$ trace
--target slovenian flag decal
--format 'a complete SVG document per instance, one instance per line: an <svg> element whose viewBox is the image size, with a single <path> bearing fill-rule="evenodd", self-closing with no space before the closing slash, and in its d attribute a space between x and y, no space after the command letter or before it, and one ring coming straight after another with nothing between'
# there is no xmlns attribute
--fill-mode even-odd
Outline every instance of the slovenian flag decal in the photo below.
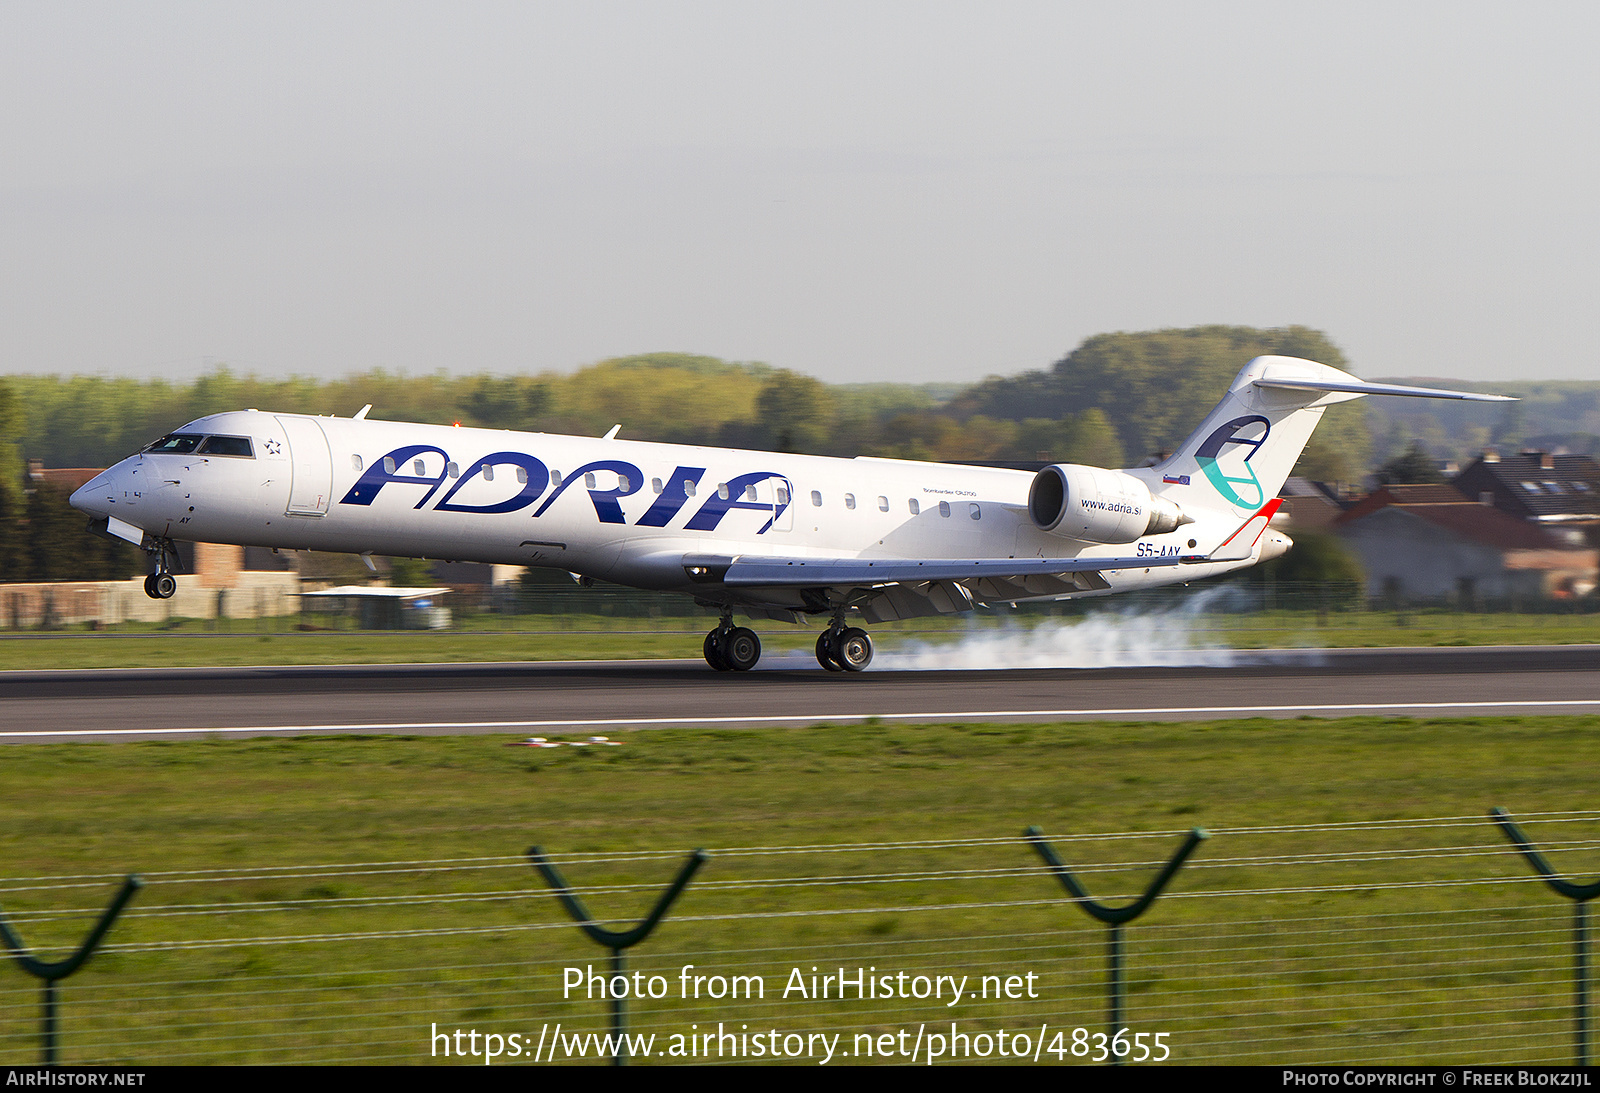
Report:
<svg viewBox="0 0 1600 1093"><path fill-rule="evenodd" d="M1190 475L1180 475L1176 476L1170 475L1163 475L1163 482L1166 484L1173 484L1190 485Z"/></svg>

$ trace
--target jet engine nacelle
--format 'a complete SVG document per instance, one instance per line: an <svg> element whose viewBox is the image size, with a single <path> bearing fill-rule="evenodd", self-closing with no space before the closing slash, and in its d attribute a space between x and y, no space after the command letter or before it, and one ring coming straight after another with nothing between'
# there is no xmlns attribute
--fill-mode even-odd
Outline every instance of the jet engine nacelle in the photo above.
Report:
<svg viewBox="0 0 1600 1093"><path fill-rule="evenodd" d="M1076 465L1052 465L1038 472L1030 489L1029 514L1038 529L1076 540L1108 544L1130 543L1142 536L1170 532L1193 519L1184 515L1175 503L1153 494L1143 480L1119 471Z"/></svg>

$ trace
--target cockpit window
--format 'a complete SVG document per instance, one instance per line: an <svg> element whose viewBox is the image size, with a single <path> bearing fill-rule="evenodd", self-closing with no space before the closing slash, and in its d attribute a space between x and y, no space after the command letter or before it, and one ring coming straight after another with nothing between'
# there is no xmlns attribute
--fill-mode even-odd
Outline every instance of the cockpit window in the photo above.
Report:
<svg viewBox="0 0 1600 1093"><path fill-rule="evenodd" d="M194 452L204 437L197 434L190 434L174 433L163 437L147 447L145 451L150 453L185 454Z"/></svg>
<svg viewBox="0 0 1600 1093"><path fill-rule="evenodd" d="M200 454L212 455L253 457L251 441L246 437L222 436L208 436L199 449Z"/></svg>

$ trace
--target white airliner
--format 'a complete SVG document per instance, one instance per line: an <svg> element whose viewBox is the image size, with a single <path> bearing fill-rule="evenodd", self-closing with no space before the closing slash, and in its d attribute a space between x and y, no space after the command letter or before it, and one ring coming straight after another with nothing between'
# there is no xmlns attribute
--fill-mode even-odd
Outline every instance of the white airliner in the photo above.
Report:
<svg viewBox="0 0 1600 1093"><path fill-rule="evenodd" d="M864 457L848 459L629 441L532 433L368 420L281 414L247 410L199 418L97 476L70 498L103 531L140 545L155 561L145 590L158 599L174 594L175 540L551 567L637 588L684 593L722 613L704 642L705 659L718 670L750 670L760 658L760 638L732 615L798 622L806 615L828 618L815 650L824 669L856 672L868 667L874 647L866 631L846 623L852 610L869 623L968 610L982 604L1067 599L1202 578L1249 566L1287 551L1291 540L1269 527L1279 489L1327 406L1371 393L1506 402L1497 396L1367 383L1332 367L1294 358L1264 355L1245 365L1221 402L1182 446L1156 466L1119 470L1055 464L1037 472Z"/></svg>

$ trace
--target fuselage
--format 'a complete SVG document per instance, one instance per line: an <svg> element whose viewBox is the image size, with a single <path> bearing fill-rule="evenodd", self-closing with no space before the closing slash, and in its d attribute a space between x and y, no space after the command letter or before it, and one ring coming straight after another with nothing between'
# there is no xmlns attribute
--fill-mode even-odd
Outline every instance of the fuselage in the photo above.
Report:
<svg viewBox="0 0 1600 1093"><path fill-rule="evenodd" d="M105 471L72 496L74 506L154 538L550 567L631 586L720 598L686 573L684 557L700 554L831 558L960 558L1157 557L1212 547L1238 523L1228 512L1126 545L1085 544L1041 531L1028 518L1031 474L1026 471L860 457L851 459L247 410L201 418ZM1247 564L1251 561L1106 573L1115 588L1190 580ZM1159 473L1127 471L1159 486Z"/></svg>

